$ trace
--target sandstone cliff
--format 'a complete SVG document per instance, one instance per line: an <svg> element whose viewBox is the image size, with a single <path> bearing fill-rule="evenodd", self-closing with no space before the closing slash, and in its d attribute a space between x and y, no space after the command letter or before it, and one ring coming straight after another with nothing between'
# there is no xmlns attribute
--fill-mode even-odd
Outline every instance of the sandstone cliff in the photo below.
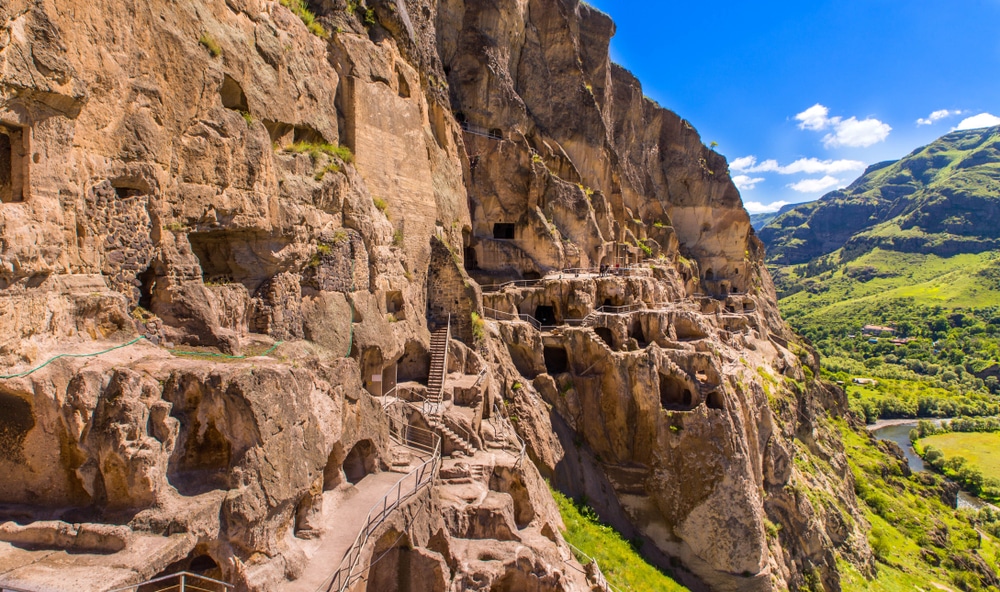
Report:
<svg viewBox="0 0 1000 592"><path fill-rule="evenodd" d="M0 358L13 376L64 353L84 354L143 339L97 357L59 359L37 371L0 382L0 520L0 583L56 590L106 590L184 568L227 579L245 590L311 590L333 573L370 496L421 484L420 467L433 466L440 476L390 514L363 546L356 589L583 590L601 581L578 563L559 534L560 519L541 476L572 495L586 494L602 516L630 537L644 538L646 555L696 589L769 590L815 586L838 590L838 558L871 572L872 562L846 461L828 419L844 412L844 397L811 380L817 364L781 321L761 250L722 157L705 147L688 122L644 98L638 80L608 60L614 25L606 16L575 0L301 2L264 0L64 2L15 0L0 5ZM449 458L422 457L414 434L430 434ZM612 277L579 269L621 265Z"/></svg>

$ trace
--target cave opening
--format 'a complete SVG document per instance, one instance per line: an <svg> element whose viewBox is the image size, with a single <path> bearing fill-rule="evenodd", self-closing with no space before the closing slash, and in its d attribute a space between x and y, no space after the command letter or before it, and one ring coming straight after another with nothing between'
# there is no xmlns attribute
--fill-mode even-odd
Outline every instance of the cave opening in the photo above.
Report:
<svg viewBox="0 0 1000 592"><path fill-rule="evenodd" d="M180 416L181 434L177 449L168 469L168 480L182 495L191 496L218 489L228 490L232 455L232 445L213 420L208 420L207 424L203 426L198 418Z"/></svg>
<svg viewBox="0 0 1000 592"><path fill-rule="evenodd" d="M345 458L343 465L343 469L346 480L352 484L356 484L367 476L376 472L377 468L378 460L376 447L372 441L366 439L358 442L349 452Z"/></svg>
<svg viewBox="0 0 1000 592"><path fill-rule="evenodd" d="M397 69L398 89L398 93L401 98L410 98L411 94L410 87L405 77L401 71Z"/></svg>
<svg viewBox="0 0 1000 592"><path fill-rule="evenodd" d="M713 391L707 395L706 404L708 408L718 410L723 410L725 407L724 400L722 394L718 391Z"/></svg>
<svg viewBox="0 0 1000 592"><path fill-rule="evenodd" d="M543 279L540 273L536 271L527 271L522 274L523 279L533 281Z"/></svg>
<svg viewBox="0 0 1000 592"><path fill-rule="evenodd" d="M333 447L328 457L328 461L324 469L323 491L330 491L337 488L345 480L341 471L344 458L343 446L339 441Z"/></svg>
<svg viewBox="0 0 1000 592"><path fill-rule="evenodd" d="M224 107L228 109L245 113L249 111L247 98L240 84L234 79L227 74L224 78L220 91L220 97Z"/></svg>
<svg viewBox="0 0 1000 592"><path fill-rule="evenodd" d="M660 400L662 408L666 410L679 411L688 411L694 408L694 397L691 388L685 381L674 375L666 375L661 373L659 376L660 382L659 388L660 392Z"/></svg>
<svg viewBox="0 0 1000 592"><path fill-rule="evenodd" d="M493 128L489 130L488 135L490 139L499 140L504 140L503 131L499 128Z"/></svg>
<svg viewBox="0 0 1000 592"><path fill-rule="evenodd" d="M598 337L600 338L613 350L615 349L613 333L611 329L606 327L595 327L594 330Z"/></svg>
<svg viewBox="0 0 1000 592"><path fill-rule="evenodd" d="M22 133L21 129L0 126L0 203L13 203L23 201L23 156Z"/></svg>
<svg viewBox="0 0 1000 592"><path fill-rule="evenodd" d="M467 271L472 271L479 270L478 257L475 248L471 247L464 247L464 266Z"/></svg>
<svg viewBox="0 0 1000 592"><path fill-rule="evenodd" d="M406 318L405 313L404 299L401 291L388 291L386 294L386 309L388 314L392 314L397 320L402 320Z"/></svg>
<svg viewBox="0 0 1000 592"><path fill-rule="evenodd" d="M635 339L640 348L645 348L649 343L641 322L636 321L630 328L630 337Z"/></svg>
<svg viewBox="0 0 1000 592"><path fill-rule="evenodd" d="M534 317L542 326L554 326L558 325L554 307L550 306L541 305L536 307Z"/></svg>
<svg viewBox="0 0 1000 592"><path fill-rule="evenodd" d="M138 306L148 311L152 311L153 300L153 296L156 285L156 274L152 265L136 276L139 283L139 291Z"/></svg>
<svg viewBox="0 0 1000 592"><path fill-rule="evenodd" d="M493 235L494 239L507 240L511 240L515 238L516 225L512 223L495 223L493 227Z"/></svg>
<svg viewBox="0 0 1000 592"><path fill-rule="evenodd" d="M708 268L705 273L705 278L708 280L714 280L715 278L714 271L710 268Z"/></svg>
<svg viewBox="0 0 1000 592"><path fill-rule="evenodd" d="M554 376L567 372L569 368L569 361L567 352L564 347L545 346L543 352L545 366L548 374Z"/></svg>
<svg viewBox="0 0 1000 592"><path fill-rule="evenodd" d="M35 422L30 403L18 396L6 393L0 391L0 458L13 463L19 463L24 462L23 448L25 439L29 431L35 426Z"/></svg>

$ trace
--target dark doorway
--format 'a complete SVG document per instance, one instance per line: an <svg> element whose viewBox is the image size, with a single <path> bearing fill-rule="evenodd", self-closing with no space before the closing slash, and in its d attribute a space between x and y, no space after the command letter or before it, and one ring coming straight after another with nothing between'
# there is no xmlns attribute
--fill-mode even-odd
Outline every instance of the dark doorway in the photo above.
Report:
<svg viewBox="0 0 1000 592"><path fill-rule="evenodd" d="M496 140L503 140L503 133L501 129L497 128L491 128L488 133L489 138Z"/></svg>
<svg viewBox="0 0 1000 592"><path fill-rule="evenodd" d="M377 466L377 453L374 444L369 440L362 440L356 444L346 456L343 467L345 476L348 482L355 484L359 482L368 475L376 472Z"/></svg>
<svg viewBox="0 0 1000 592"><path fill-rule="evenodd" d="M11 129L0 126L0 202L4 203L23 202L23 178L22 174L23 158L22 133L20 129Z"/></svg>
<svg viewBox="0 0 1000 592"><path fill-rule="evenodd" d="M552 347L546 346L544 349L544 360L547 373L553 376L567 372L569 365L568 355L564 347Z"/></svg>
<svg viewBox="0 0 1000 592"><path fill-rule="evenodd" d="M479 268L478 260L476 250L472 247L465 247L464 252L464 261L465 269L468 271L478 270Z"/></svg>
<svg viewBox="0 0 1000 592"><path fill-rule="evenodd" d="M156 275L152 265L138 275L137 278L140 283L139 292L138 306L148 311L152 311L153 295L156 284Z"/></svg>
<svg viewBox="0 0 1000 592"><path fill-rule="evenodd" d="M511 240L515 238L515 224L511 223L495 223L493 229L493 235L495 239L507 240Z"/></svg>
<svg viewBox="0 0 1000 592"><path fill-rule="evenodd" d="M611 349L615 349L613 334L612 329L605 327L596 327L594 330L598 337L600 337Z"/></svg>
<svg viewBox="0 0 1000 592"><path fill-rule="evenodd" d="M534 318L538 320L541 325L546 326L553 326L557 325L557 321L554 308L551 306L538 306L535 310Z"/></svg>
<svg viewBox="0 0 1000 592"><path fill-rule="evenodd" d="M248 112L249 110L246 96L240 84L234 79L228 75L224 75L224 80L220 92L221 100L225 108L242 112Z"/></svg>
<svg viewBox="0 0 1000 592"><path fill-rule="evenodd" d="M681 411L688 411L693 409L694 398L690 386L683 380L673 375L668 375L660 374L660 398L662 408L666 410Z"/></svg>
<svg viewBox="0 0 1000 592"><path fill-rule="evenodd" d="M707 397L706 403L709 409L722 410L725 408L724 401L722 394L718 391L712 391Z"/></svg>

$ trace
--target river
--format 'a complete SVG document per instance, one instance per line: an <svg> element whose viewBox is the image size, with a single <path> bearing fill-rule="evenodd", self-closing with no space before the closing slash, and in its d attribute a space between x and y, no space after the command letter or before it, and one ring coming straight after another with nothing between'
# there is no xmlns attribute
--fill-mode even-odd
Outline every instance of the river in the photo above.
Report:
<svg viewBox="0 0 1000 592"><path fill-rule="evenodd" d="M878 439L893 441L901 447L906 457L911 471L919 471L928 470L920 456L914 451L909 438L909 432L917 426L917 420L902 422L892 421L882 425L870 426L872 432ZM986 502L960 489L957 502L957 509L969 508L978 510L987 506ZM937 425L946 420L935 419L931 421Z"/></svg>

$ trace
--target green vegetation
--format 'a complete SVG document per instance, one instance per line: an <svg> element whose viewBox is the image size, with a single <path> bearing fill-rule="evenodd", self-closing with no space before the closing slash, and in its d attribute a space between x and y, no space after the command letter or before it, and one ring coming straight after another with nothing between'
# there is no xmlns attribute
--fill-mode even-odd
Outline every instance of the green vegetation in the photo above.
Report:
<svg viewBox="0 0 1000 592"><path fill-rule="evenodd" d="M378 210L385 215L388 207L388 203L383 199L377 196L373 196L373 203Z"/></svg>
<svg viewBox="0 0 1000 592"><path fill-rule="evenodd" d="M967 591L994 590L985 584L997 578L991 565L997 565L999 547L993 540L979 535L975 528L983 521L975 512L954 510L940 500L940 477L926 472L904 476L905 462L889 455L864 430L856 430L839 420L838 427L844 442L861 510L871 525L869 541L878 562L878 575L873 581L868 581L846 562L839 562L845 590L885 592L934 589L936 584Z"/></svg>
<svg viewBox="0 0 1000 592"><path fill-rule="evenodd" d="M588 506L585 500L572 501L553 488L552 493L557 503L566 528L563 534L566 540L588 556L596 559L609 584L622 592L631 591L681 592L687 589L644 560L635 547L610 526L602 524L593 509ZM589 563L589 559L578 554L577 559L584 564Z"/></svg>
<svg viewBox="0 0 1000 592"><path fill-rule="evenodd" d="M341 169L339 165L335 163L329 163L317 172L313 178L317 181L322 181L327 173L337 173L341 171Z"/></svg>
<svg viewBox="0 0 1000 592"><path fill-rule="evenodd" d="M222 54L222 49L212 35L207 32L203 32L199 39L199 43L207 49L213 57L218 57Z"/></svg>
<svg viewBox="0 0 1000 592"><path fill-rule="evenodd" d="M1000 502L1000 458L995 454L1000 442L1000 421L996 418L981 418L956 420L952 422L945 422L940 428L922 420L916 429L912 430L910 436L916 451L936 470L962 485L965 490L990 502Z"/></svg>
<svg viewBox="0 0 1000 592"><path fill-rule="evenodd" d="M294 14L300 18L310 32L323 39L328 39L330 35L329 31L316 21L316 15L306 7L306 0L280 0L281 5L290 9Z"/></svg>
<svg viewBox="0 0 1000 592"><path fill-rule="evenodd" d="M400 247L404 246L404 232L402 228L398 228L394 233L393 238L393 246Z"/></svg>
<svg viewBox="0 0 1000 592"><path fill-rule="evenodd" d="M286 151L298 154L308 153L314 161L318 161L322 155L336 157L345 163L349 163L353 162L353 155L349 147L336 145L323 142L297 142L284 147Z"/></svg>
<svg viewBox="0 0 1000 592"><path fill-rule="evenodd" d="M476 343L482 342L485 338L485 321L477 312L471 312L471 321L473 336Z"/></svg>

